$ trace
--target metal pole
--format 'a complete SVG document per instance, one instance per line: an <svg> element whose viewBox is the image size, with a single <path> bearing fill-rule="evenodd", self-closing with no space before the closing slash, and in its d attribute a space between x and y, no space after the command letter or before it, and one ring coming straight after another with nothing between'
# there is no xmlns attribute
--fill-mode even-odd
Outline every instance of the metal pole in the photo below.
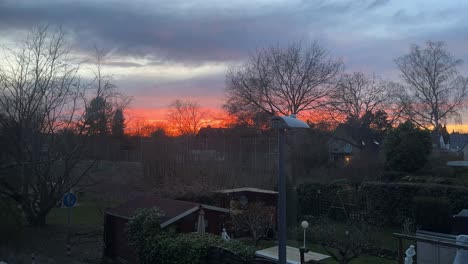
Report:
<svg viewBox="0 0 468 264"><path fill-rule="evenodd" d="M278 190L279 194L278 209L278 224L278 256L279 264L286 264L286 202L286 184L284 172L284 141L285 133L284 129L279 129L278 134L278 146L279 150L278 161Z"/></svg>
<svg viewBox="0 0 468 264"><path fill-rule="evenodd" d="M67 210L67 224L68 228L67 237L67 256L70 256L71 254L71 207L68 207ZM68 199L70 199L69 197Z"/></svg>
<svg viewBox="0 0 468 264"><path fill-rule="evenodd" d="M306 230L304 227L303 234L303 247L306 248Z"/></svg>
<svg viewBox="0 0 468 264"><path fill-rule="evenodd" d="M300 262L301 264L305 264L305 257L306 249L305 247L303 248L298 249L300 250Z"/></svg>
<svg viewBox="0 0 468 264"><path fill-rule="evenodd" d="M400 264L404 264L403 249L403 242L401 237L398 237L398 263Z"/></svg>

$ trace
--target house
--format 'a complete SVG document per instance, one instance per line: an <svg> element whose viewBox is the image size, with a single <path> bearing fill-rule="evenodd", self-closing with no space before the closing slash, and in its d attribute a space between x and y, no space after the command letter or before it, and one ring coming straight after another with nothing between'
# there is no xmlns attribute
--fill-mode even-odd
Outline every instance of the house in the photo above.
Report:
<svg viewBox="0 0 468 264"><path fill-rule="evenodd" d="M468 134L461 134L457 132L451 132L453 133L449 134L449 139L450 149L453 150L458 151L463 149L468 143Z"/></svg>
<svg viewBox="0 0 468 264"><path fill-rule="evenodd" d="M134 214L136 210L144 208L151 208L156 207L162 210L166 214L161 220L161 228L173 227L178 232L187 233L192 232L196 232L199 227L198 222L199 219L204 219L204 232L220 235L224 224L229 216L230 211L228 209L196 203L162 198L152 195L148 195L131 200L117 207L106 210L104 218L104 253L105 257L114 261L131 263L136 262L137 256L136 252L128 244L128 238L125 230L128 222Z"/></svg>
<svg viewBox="0 0 468 264"><path fill-rule="evenodd" d="M440 127L432 132L432 136L433 146L442 150L449 150L451 145L450 136L448 132L447 131L446 125L442 126L438 126Z"/></svg>
<svg viewBox="0 0 468 264"><path fill-rule="evenodd" d="M339 167L346 167L351 164L352 159L359 155L360 149L365 143L354 140L351 134L349 126L344 124L340 124L333 132L332 137L328 142L329 158L329 163L333 164Z"/></svg>
<svg viewBox="0 0 468 264"><path fill-rule="evenodd" d="M238 208L232 208L237 206L244 207L248 206L249 203L261 203L266 206L272 206L276 208L277 203L278 199L278 192L274 191L250 187L241 187L243 188L228 189L218 190L213 192L223 195L222 203L224 203L220 206L227 208L236 209Z"/></svg>
<svg viewBox="0 0 468 264"><path fill-rule="evenodd" d="M214 193L218 194L221 199L218 205L226 208L230 208L230 211L234 214L241 212L245 209L248 208L249 204L258 203L265 207L270 209L273 215L277 216L278 192L274 191L250 187L240 187L242 188L226 189L214 191ZM274 217L272 225L272 231L276 229L277 224L276 219L278 218ZM235 235L242 236L246 236L249 234L245 232L235 232Z"/></svg>

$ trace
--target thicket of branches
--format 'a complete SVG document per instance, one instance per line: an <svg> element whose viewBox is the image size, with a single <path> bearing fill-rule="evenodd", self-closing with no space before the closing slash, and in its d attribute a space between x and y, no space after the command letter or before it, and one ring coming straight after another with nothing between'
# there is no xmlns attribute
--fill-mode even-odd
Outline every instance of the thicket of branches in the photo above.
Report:
<svg viewBox="0 0 468 264"><path fill-rule="evenodd" d="M88 139L90 135L101 133L102 122L107 132L109 120L103 120L101 114L108 111L108 104L104 96L112 85L108 82L102 86L101 63L97 64L98 74L96 80L91 83L85 83L79 74L80 62L72 56L72 52L66 41L65 33L60 29L52 29L48 27L38 27L29 33L28 37L16 48L2 50L3 62L0 66L0 141L2 152L0 171L0 197L9 199L18 205L24 213L30 225L44 226L47 215L60 199L64 193L70 190L84 178L94 165L94 161L87 159ZM97 93L92 89L97 86Z"/></svg>

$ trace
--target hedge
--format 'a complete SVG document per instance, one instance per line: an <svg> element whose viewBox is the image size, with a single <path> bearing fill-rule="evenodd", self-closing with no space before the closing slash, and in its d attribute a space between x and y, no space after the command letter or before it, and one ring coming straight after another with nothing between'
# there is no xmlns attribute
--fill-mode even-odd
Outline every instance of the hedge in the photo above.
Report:
<svg viewBox="0 0 468 264"><path fill-rule="evenodd" d="M364 182L358 186L358 191L349 193L354 202L357 202L356 210L365 211L365 220L373 224L383 226L401 226L406 218L415 219L417 215L426 215L426 213L416 211L415 197L433 197L447 200L450 206L449 210L450 214L455 214L463 209L468 208L468 188L464 187L448 185L427 183L410 183ZM298 204L300 204L302 216L312 215L314 217L326 215L330 216L330 206L337 200L337 191L351 188L345 184L324 184L310 183L301 185L297 188L298 196ZM356 190L353 186L351 189ZM352 211L347 208L350 213Z"/></svg>
<svg viewBox="0 0 468 264"><path fill-rule="evenodd" d="M341 206L341 202L338 198L338 192L341 191L347 190L347 192L343 192L339 195L346 203L351 201L357 205L356 207L352 208L346 205L346 209L349 213L353 210L361 208L360 200L360 196L356 194L356 186L345 183L324 184L322 183L308 183L300 185L297 189L298 197L298 205L299 203L301 217L306 217L311 216L315 217L324 216L332 217L336 220L342 219L344 212L340 209L332 210L331 206Z"/></svg>
<svg viewBox="0 0 468 264"><path fill-rule="evenodd" d="M413 200L415 216L416 224L424 230L443 233L451 233L451 221L452 215L450 209L450 203L447 198L427 197L415 197Z"/></svg>
<svg viewBox="0 0 468 264"><path fill-rule="evenodd" d="M164 264L177 264L181 263L188 264L204 264L210 247L221 247L231 251L247 259L253 258L255 250L253 246L248 246L239 241L234 240L224 241L221 237L210 234L186 233L176 233L172 231L164 231L159 228L159 220L163 213L156 208L140 210L130 221L127 228L130 245L137 250L141 264L151 264L155 263Z"/></svg>
<svg viewBox="0 0 468 264"><path fill-rule="evenodd" d="M400 226L406 218L413 218L416 216L415 207L415 197L421 196L447 199L450 209L450 213L454 214L465 208L468 208L468 189L464 187L436 184L408 183L393 183L371 182L363 182L360 187L360 192L366 196L368 217L376 224Z"/></svg>

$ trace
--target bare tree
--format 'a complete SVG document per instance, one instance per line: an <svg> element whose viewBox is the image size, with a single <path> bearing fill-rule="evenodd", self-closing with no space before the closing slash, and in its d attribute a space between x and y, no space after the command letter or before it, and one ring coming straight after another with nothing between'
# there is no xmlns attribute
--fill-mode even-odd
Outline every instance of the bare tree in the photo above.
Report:
<svg viewBox="0 0 468 264"><path fill-rule="evenodd" d="M185 101L177 99L169 105L169 109L168 116L170 123L174 124L175 129L179 135L196 135L204 123L204 121L207 117L207 113L201 109L201 107L198 103L194 101L186 100Z"/></svg>
<svg viewBox="0 0 468 264"><path fill-rule="evenodd" d="M90 133L96 135L107 135L112 132L113 118L115 117L116 111L120 111L123 115L123 110L131 103L132 98L120 92L117 87L112 83L112 76L104 74L104 67L106 52L96 47L95 50L95 59L91 70L94 75L94 79L89 86L90 86L90 94L92 98L90 102L86 104L85 124Z"/></svg>
<svg viewBox="0 0 468 264"><path fill-rule="evenodd" d="M64 33L60 30L53 31L43 26L32 31L19 49L4 49L4 63L0 65L0 130L2 134L3 151L7 152L7 158L1 161L6 164L0 173L0 195L16 202L21 208L30 224L43 226L48 213L56 204L63 194L77 184L93 166L93 162L83 162L83 155L86 145L86 131L82 125L83 113L85 102L86 87L82 85L77 73L79 68L71 56L66 45Z"/></svg>
<svg viewBox="0 0 468 264"><path fill-rule="evenodd" d="M285 48L279 47L272 47L261 50L251 57L247 63L237 68L232 68L228 71L226 79L228 99L225 106L229 113L236 116L248 113L266 113L271 116L277 114L288 115L313 110L323 106L325 99L331 92L342 69L342 63L338 60L332 59L325 50L316 43L306 46L301 42L295 42Z"/></svg>
<svg viewBox="0 0 468 264"><path fill-rule="evenodd" d="M374 239L372 231L368 224L358 221L350 221L343 225L340 223L336 223L327 218L318 219L318 223L313 226L311 231L322 248L337 262L341 264L348 264L353 260L366 253L373 243Z"/></svg>
<svg viewBox="0 0 468 264"><path fill-rule="evenodd" d="M409 54L399 57L395 61L400 71L402 78L406 85L398 87L398 97L405 110L405 113L410 120L421 127L429 129L434 129L439 127L441 123L452 117L459 115L460 108L464 105L468 95L467 91L468 87L468 79L460 75L457 69L463 61L454 59L452 55L447 51L446 46L443 42L436 42L428 41L423 49L417 45L413 45Z"/></svg>
<svg viewBox="0 0 468 264"><path fill-rule="evenodd" d="M275 212L273 208L264 205L264 204L256 202L248 205L245 209L241 210L232 210L232 221L235 229L240 232L249 232L256 246L260 239L267 237L269 231L274 227L275 217Z"/></svg>
<svg viewBox="0 0 468 264"><path fill-rule="evenodd" d="M347 73L342 76L336 88L330 96L329 107L338 119L345 119L345 118L357 120L367 113L373 113L380 110L386 110L390 102L385 83L378 77L376 75L368 76L360 72L354 72L349 74Z"/></svg>

